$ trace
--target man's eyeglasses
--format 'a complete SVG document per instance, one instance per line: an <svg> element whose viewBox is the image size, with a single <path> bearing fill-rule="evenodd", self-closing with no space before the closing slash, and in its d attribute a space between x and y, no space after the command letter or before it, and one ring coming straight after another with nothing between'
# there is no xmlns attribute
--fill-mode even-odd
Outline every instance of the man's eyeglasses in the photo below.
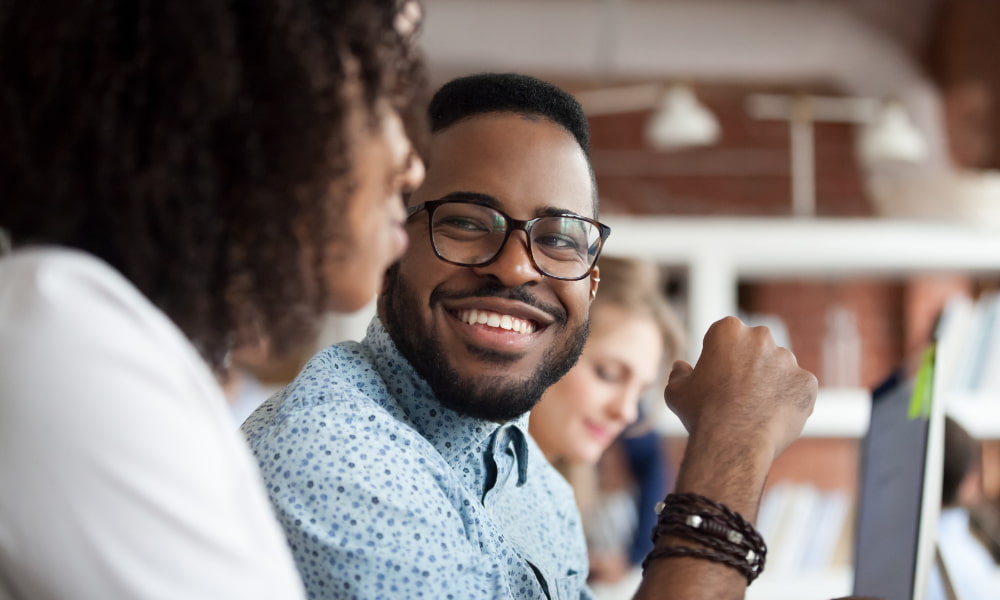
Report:
<svg viewBox="0 0 1000 600"><path fill-rule="evenodd" d="M535 268L544 275L561 280L579 280L587 276L597 261L604 242L610 233L610 227L591 219L576 215L544 216L525 221L514 219L499 210L469 201L444 199L420 203L407 209L409 219L421 211L427 210L430 238L436 255L444 261L461 266L481 266L491 264L499 255L513 230L521 230L526 233L530 258Z"/></svg>

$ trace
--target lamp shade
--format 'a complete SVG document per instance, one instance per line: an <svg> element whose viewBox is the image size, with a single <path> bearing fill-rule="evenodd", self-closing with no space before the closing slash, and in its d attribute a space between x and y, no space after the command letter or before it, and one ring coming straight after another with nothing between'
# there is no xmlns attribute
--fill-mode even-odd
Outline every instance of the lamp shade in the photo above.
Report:
<svg viewBox="0 0 1000 600"><path fill-rule="evenodd" d="M647 142L655 149L674 149L712 144L718 140L720 130L718 120L707 108L700 104L690 87L678 84L670 87L664 95L659 107L646 124L645 134Z"/></svg>
<svg viewBox="0 0 1000 600"><path fill-rule="evenodd" d="M873 121L864 128L859 141L861 159L868 164L891 161L918 163L926 157L929 151L926 140L911 120L902 103L892 100L883 104Z"/></svg>

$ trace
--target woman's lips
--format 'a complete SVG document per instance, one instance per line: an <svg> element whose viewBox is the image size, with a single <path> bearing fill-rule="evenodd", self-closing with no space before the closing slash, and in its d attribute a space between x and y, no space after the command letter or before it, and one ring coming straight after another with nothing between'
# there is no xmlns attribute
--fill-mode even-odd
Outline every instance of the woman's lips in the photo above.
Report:
<svg viewBox="0 0 1000 600"><path fill-rule="evenodd" d="M584 424L586 429L591 435L595 439L603 443L609 443L612 438L612 434L611 429L586 420Z"/></svg>

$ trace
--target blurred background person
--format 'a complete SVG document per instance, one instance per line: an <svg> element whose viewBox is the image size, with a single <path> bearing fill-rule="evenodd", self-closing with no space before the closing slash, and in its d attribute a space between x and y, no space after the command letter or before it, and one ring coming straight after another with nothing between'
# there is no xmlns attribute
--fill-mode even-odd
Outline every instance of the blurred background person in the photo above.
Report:
<svg viewBox="0 0 1000 600"><path fill-rule="evenodd" d="M528 429L549 461L557 467L573 486L583 519L591 568L590 581L595 584L616 582L635 569L634 592L639 580L637 567L652 547L650 536L656 517L653 507L668 492L669 468L660 434L652 428L653 415L644 415L639 400L660 383L664 364L682 356L686 339L681 324L667 302L657 266L643 260L605 256L600 259L600 284L591 307L590 334L579 361L562 379L549 388L531 414ZM650 403L654 411L662 406Z"/></svg>
<svg viewBox="0 0 1000 600"><path fill-rule="evenodd" d="M424 76L411 38L420 18L414 2L356 0L165 3L74 0L70 2L5 3L0 10L0 188L0 231L0 428L0 598L300 598L303 590L287 545L267 500L256 466L232 422L222 391L233 354L264 339L278 356L308 343L324 310L353 311L373 299L387 267L406 247L402 194L419 183L423 172L403 125L419 132Z"/></svg>
<svg viewBox="0 0 1000 600"><path fill-rule="evenodd" d="M942 506L938 523L938 548L957 598L964 600L986 600L1000 598L1000 570L984 543L978 538L971 525L970 510L984 501L981 472L981 443L973 438L965 429L950 417L946 417L944 460L942 484ZM939 569L936 564L928 583L928 600L944 600L948 598Z"/></svg>
<svg viewBox="0 0 1000 600"><path fill-rule="evenodd" d="M289 382L300 368L309 351L313 350L312 344L306 345L299 351L284 357L274 357L270 349L270 345L266 339L262 339L259 343L242 347L234 350L231 356L230 366L223 388L231 409L234 426L238 428L259 405Z"/></svg>

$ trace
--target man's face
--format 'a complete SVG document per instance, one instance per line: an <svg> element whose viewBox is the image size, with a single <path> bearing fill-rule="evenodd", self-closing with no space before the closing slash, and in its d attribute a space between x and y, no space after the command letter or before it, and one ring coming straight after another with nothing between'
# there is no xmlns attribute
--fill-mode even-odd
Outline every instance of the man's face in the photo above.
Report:
<svg viewBox="0 0 1000 600"><path fill-rule="evenodd" d="M464 267L448 264L435 255L428 231L427 211L416 214L407 225L411 243L400 262L389 275L378 312L401 352L431 385L442 404L461 413L501 422L529 411L544 390L575 364L586 338L589 304L596 282L592 276L578 281L563 281L544 276L533 267L524 231L513 231L496 260L486 266ZM570 133L552 122L508 113L479 115L436 133L431 142L426 179L409 200L410 206L462 193L474 195L515 219L527 220L558 211L592 217L592 183L585 155ZM487 323L477 323L485 313Z"/></svg>

